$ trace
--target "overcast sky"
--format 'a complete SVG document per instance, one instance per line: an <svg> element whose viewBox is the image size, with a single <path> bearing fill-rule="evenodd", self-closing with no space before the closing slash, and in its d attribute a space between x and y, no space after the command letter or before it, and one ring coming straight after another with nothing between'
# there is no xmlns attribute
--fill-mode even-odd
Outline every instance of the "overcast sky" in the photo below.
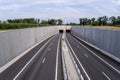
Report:
<svg viewBox="0 0 120 80"><path fill-rule="evenodd" d="M120 0L0 0L0 20L12 19L17 18L29 18L31 17L43 19L55 18L56 19L60 18L64 20L66 22L79 22L79 18L84 17L90 17L88 18L94 17L105 16L103 15L112 16L116 16L120 15Z"/></svg>

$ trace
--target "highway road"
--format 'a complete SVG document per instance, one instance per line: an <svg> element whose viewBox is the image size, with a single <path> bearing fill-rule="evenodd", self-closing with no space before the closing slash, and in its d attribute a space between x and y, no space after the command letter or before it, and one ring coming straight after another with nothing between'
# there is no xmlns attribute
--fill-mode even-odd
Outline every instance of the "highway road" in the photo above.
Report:
<svg viewBox="0 0 120 80"><path fill-rule="evenodd" d="M62 61L61 48L61 41L62 33L58 33L60 34L57 34L44 41L40 44L34 48L21 58L7 69L3 72L0 75L0 80L64 80L63 77ZM79 70L81 73L84 79L85 80L120 80L120 63L117 62L105 55L99 51L91 47L74 36L70 33L66 33L66 40L69 50L70 50L77 65Z"/></svg>
<svg viewBox="0 0 120 80"><path fill-rule="evenodd" d="M21 59L11 66L6 70L2 73L0 75L0 80L63 80L62 68L61 51L61 38L62 34L58 34L54 36L45 41L34 49L32 50L24 56Z"/></svg>
<svg viewBox="0 0 120 80"><path fill-rule="evenodd" d="M72 33L66 33L66 39L68 46L69 44L69 49L70 49L75 60L78 66L80 71L81 71L81 73L84 78L84 80L120 80L120 64L116 62L112 59L106 56L102 53L94 49L88 45L84 43L78 39L76 38L72 35L70 34Z"/></svg>

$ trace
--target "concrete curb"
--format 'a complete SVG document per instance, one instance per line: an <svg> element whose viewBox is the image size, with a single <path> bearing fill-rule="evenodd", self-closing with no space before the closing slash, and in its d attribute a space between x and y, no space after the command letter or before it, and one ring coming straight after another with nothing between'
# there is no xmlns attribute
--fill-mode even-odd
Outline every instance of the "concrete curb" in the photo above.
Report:
<svg viewBox="0 0 120 80"><path fill-rule="evenodd" d="M77 38L88 45L92 47L101 52L107 56L111 58L120 63L120 58L117 57L105 51L94 45L82 39L77 36L75 36L77 35L72 32L71 34L75 37Z"/></svg>

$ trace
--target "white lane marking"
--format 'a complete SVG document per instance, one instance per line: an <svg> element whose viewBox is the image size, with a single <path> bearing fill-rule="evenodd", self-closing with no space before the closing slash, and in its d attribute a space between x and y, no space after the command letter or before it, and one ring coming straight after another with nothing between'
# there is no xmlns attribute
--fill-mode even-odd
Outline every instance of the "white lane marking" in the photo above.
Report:
<svg viewBox="0 0 120 80"><path fill-rule="evenodd" d="M57 36L52 37L51 39L48 39L50 40L46 42L37 52L27 63L21 70L13 79L14 80L16 80L18 77L25 69L32 61L39 53L51 40L55 37Z"/></svg>
<svg viewBox="0 0 120 80"><path fill-rule="evenodd" d="M46 59L44 58L42 62L43 63L44 63Z"/></svg>
<svg viewBox="0 0 120 80"><path fill-rule="evenodd" d="M114 70L120 74L120 71L118 70L106 61L100 57L95 53L88 48L78 41L73 37L74 41L75 40L86 49L98 58L110 67Z"/></svg>
<svg viewBox="0 0 120 80"><path fill-rule="evenodd" d="M84 55L87 59L88 57L88 55L84 53Z"/></svg>
<svg viewBox="0 0 120 80"><path fill-rule="evenodd" d="M57 76L58 68L58 56L60 43L60 39L61 35L59 38L57 49L56 61L56 65L55 74L55 80L57 80Z"/></svg>
<svg viewBox="0 0 120 80"><path fill-rule="evenodd" d="M108 78L108 75L103 72L101 73L109 80L111 80L109 76Z"/></svg>
<svg viewBox="0 0 120 80"><path fill-rule="evenodd" d="M68 40L67 39L66 37L67 42L73 53L78 62L82 69L88 79L89 80L91 80L83 66L76 55L71 46Z"/></svg>

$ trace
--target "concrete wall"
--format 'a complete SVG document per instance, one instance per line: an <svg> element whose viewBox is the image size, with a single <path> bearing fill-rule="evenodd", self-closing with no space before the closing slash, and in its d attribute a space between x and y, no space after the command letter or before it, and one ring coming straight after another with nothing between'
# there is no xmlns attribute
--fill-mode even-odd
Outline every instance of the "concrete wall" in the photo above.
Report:
<svg viewBox="0 0 120 80"><path fill-rule="evenodd" d="M59 30L70 30L71 28L71 26L59 26L59 28L58 26Z"/></svg>
<svg viewBox="0 0 120 80"><path fill-rule="evenodd" d="M23 52L32 46L40 41L49 37L57 33L58 33L58 28L56 27L42 27L40 28L34 28L24 29L14 30L2 32L0 32L0 67L4 65L4 64L8 62L12 59L17 56L21 53Z"/></svg>
<svg viewBox="0 0 120 80"><path fill-rule="evenodd" d="M107 52L108 52L113 55L120 58L120 31L118 30L113 30L99 29L88 28L78 27L72 27L71 31L74 33L76 33L80 37L88 42L89 42L102 49L106 51Z"/></svg>

